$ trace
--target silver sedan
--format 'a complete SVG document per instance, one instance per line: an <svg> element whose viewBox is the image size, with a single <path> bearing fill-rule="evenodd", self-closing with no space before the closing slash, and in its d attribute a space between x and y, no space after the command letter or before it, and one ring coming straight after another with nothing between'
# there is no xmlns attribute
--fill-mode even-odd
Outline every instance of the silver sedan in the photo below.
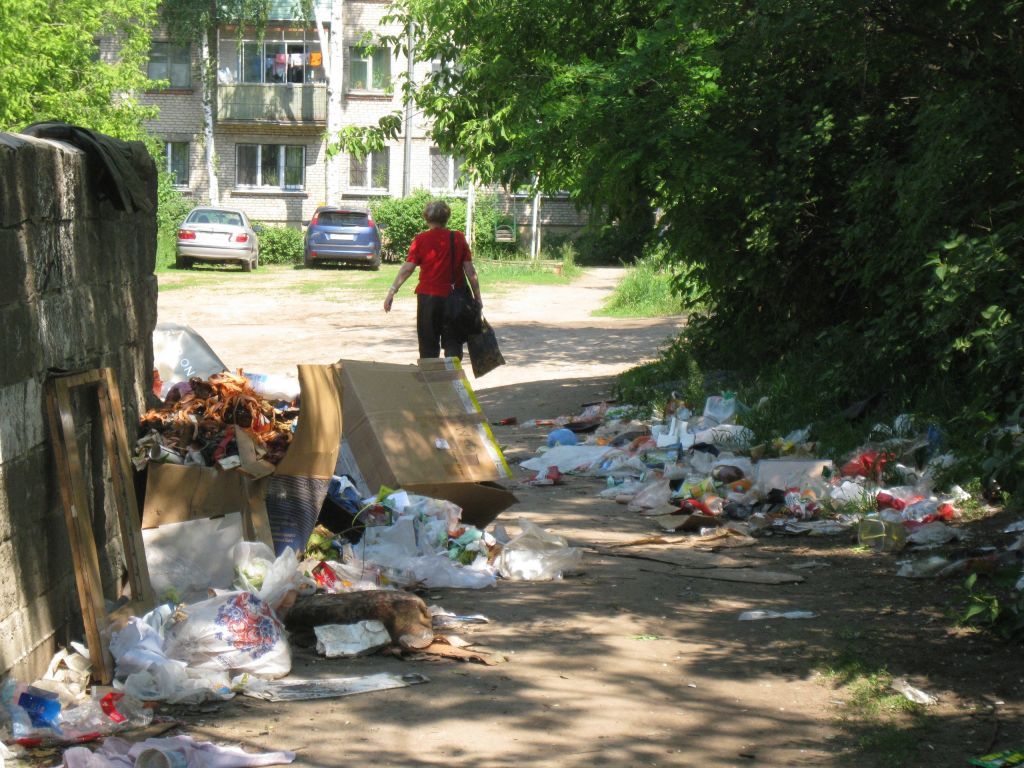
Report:
<svg viewBox="0 0 1024 768"><path fill-rule="evenodd" d="M194 261L225 262L239 262L246 273L258 267L259 246L257 233L244 212L237 209L209 208L195 208L178 229L176 245L176 267L180 269L190 268Z"/></svg>

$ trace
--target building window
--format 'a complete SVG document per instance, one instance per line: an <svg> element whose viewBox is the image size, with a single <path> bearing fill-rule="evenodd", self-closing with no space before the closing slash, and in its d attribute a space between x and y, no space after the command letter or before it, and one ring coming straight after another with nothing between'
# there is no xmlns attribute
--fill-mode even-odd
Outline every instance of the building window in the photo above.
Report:
<svg viewBox="0 0 1024 768"><path fill-rule="evenodd" d="M358 46L349 48L349 88L353 90L376 91L386 91L391 89L391 48L375 46L371 49L364 47Z"/></svg>
<svg viewBox="0 0 1024 768"><path fill-rule="evenodd" d="M389 186L390 160L390 148L385 148L371 153L361 160L357 160L354 156L350 160L350 186L356 188L366 188L382 190L387 190Z"/></svg>
<svg viewBox="0 0 1024 768"><path fill-rule="evenodd" d="M188 187L189 183L190 161L190 144L186 142L165 142L165 169L173 178L173 185L180 187Z"/></svg>
<svg viewBox="0 0 1024 768"><path fill-rule="evenodd" d="M244 40L240 43L234 39L221 39L217 81L222 84L246 83L265 84L285 84L322 83L326 81L321 48L319 42L298 40Z"/></svg>
<svg viewBox="0 0 1024 768"><path fill-rule="evenodd" d="M188 46L178 46L168 42L153 42L150 54L147 75L150 80L168 81L171 88L191 88L191 61L190 50Z"/></svg>
<svg viewBox="0 0 1024 768"><path fill-rule="evenodd" d="M463 158L443 154L437 147L430 147L430 159L431 177L430 186L432 190L447 191L466 188L466 180L462 174Z"/></svg>
<svg viewBox="0 0 1024 768"><path fill-rule="evenodd" d="M302 189L304 185L304 159L305 147L300 145L252 144L238 144L236 148L236 187L268 187L280 189Z"/></svg>

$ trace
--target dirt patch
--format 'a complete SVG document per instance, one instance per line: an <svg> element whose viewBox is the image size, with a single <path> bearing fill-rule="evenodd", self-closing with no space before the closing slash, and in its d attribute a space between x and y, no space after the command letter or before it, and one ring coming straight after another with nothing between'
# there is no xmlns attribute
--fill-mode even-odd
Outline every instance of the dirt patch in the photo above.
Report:
<svg viewBox="0 0 1024 768"><path fill-rule="evenodd" d="M1019 648L953 627L948 615L953 584L895 579L896 558L859 552L850 537L772 538L726 554L750 567L802 575L803 583L772 586L681 577L675 566L595 553L653 533L651 522L597 496L603 485L594 479L570 478L564 486L515 488L521 501L498 520L510 525L520 516L560 533L587 550L584 575L552 583L503 583L484 591L432 590L424 598L458 612L483 612L492 622L461 634L509 658L495 667L373 657L331 662L297 651L294 672L305 675L360 675L378 672L420 672L432 680L426 685L334 700L276 704L243 699L184 712L188 731L197 738L240 742L249 748L297 750L297 765L635 766L847 765L955 766L994 747L1024 746L1024 669ZM490 419L548 417L577 412L581 403L610 396L614 373L654 355L660 342L678 330L680 320L629 321L590 317L621 273L596 269L571 287L524 288L488 299L485 312L498 330L508 364L475 384ZM191 287L160 294L160 320L191 323L229 365L270 373L290 372L296 362L330 362L345 357L409 363L415 358L414 300L406 287L389 317L379 308L383 297L352 292L301 294L284 283L323 277L298 271L267 274L251 292ZM850 696L820 674L845 658L901 676L941 699L924 718L895 718L894 743L871 740L884 729L858 730L843 722ZM547 430L496 426L495 431L513 465L529 457L543 441ZM739 622L737 616L746 609L815 610L814 620ZM996 538L1003 519L974 525L979 541Z"/></svg>

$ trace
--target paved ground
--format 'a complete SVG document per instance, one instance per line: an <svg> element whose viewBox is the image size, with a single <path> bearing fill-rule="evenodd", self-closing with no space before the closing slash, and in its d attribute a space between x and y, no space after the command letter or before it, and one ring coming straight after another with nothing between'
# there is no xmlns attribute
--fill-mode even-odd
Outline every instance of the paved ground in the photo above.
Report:
<svg viewBox="0 0 1024 768"><path fill-rule="evenodd" d="M1016 648L953 627L946 615L948 586L894 579L895 559L862 553L846 539L766 539L759 546L725 553L736 564L803 575L801 585L763 586L681 576L674 565L588 553L583 576L552 583L503 583L484 591L433 590L427 599L459 612L483 612L493 622L463 635L510 659L495 667L449 662L406 662L379 657L327 662L300 651L295 657L296 673L357 676L380 671L419 672L431 678L425 685L328 701L275 704L243 699L183 713L193 736L266 749L295 749L302 766L593 766L847 766L856 765L955 766L991 748L1024 744L1021 714L1024 668ZM305 281L337 281L339 273L308 273L298 270L200 281L199 285L160 292L160 320L190 323L230 365L271 373L287 373L296 362L331 362L342 357L411 362L415 356L412 291L406 286L389 317L379 308L383 295L303 289ZM537 287L492 296L485 285L486 314L498 330L508 364L475 384L492 421L515 415L521 420L577 412L581 403L609 396L613 374L654 355L659 343L678 329L679 320L623 321L590 317L621 273L597 269L570 287ZM652 534L650 522L598 497L599 482L573 477L564 487L516 489L521 501L500 519L510 522L521 516L567 536L579 547L608 547ZM820 676L839 654L905 676L942 699L927 719L895 717L891 743L876 744L879 728L860 734L842 719L851 693ZM545 430L496 427L511 462L524 460L543 442ZM754 608L817 610L819 618L806 621L737 622L740 611ZM859 737L876 756L853 755ZM165 288L183 279L176 273L160 278Z"/></svg>

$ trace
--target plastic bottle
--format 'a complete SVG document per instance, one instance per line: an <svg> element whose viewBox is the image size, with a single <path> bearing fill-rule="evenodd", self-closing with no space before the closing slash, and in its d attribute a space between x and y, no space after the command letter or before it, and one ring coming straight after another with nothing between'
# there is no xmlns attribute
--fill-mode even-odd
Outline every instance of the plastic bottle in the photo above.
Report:
<svg viewBox="0 0 1024 768"><path fill-rule="evenodd" d="M861 519L858 528L858 541L862 546L866 546L876 551L883 552L896 552L902 550L906 543L906 531L901 522L893 522L873 516L866 516Z"/></svg>

